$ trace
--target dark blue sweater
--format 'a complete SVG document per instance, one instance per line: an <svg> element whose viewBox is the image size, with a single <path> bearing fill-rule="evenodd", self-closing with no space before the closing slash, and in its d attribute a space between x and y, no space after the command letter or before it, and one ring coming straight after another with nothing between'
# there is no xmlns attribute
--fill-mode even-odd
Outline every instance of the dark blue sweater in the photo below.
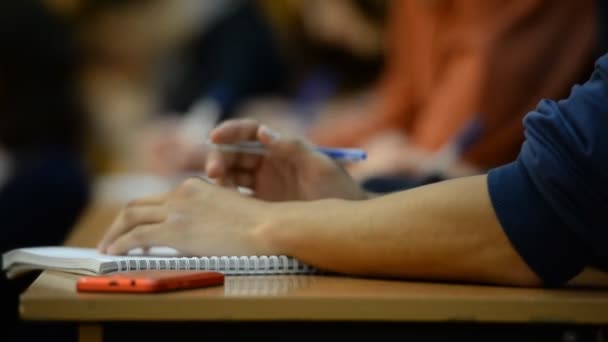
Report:
<svg viewBox="0 0 608 342"><path fill-rule="evenodd" d="M544 282L546 286L560 286L577 274L586 266L597 266L608 270L608 53L597 60L595 70L589 81L572 89L569 98L559 101L542 100L535 111L530 112L524 119L526 140L516 161L490 171L488 177L490 197L499 220L506 234L515 248L530 267Z"/></svg>

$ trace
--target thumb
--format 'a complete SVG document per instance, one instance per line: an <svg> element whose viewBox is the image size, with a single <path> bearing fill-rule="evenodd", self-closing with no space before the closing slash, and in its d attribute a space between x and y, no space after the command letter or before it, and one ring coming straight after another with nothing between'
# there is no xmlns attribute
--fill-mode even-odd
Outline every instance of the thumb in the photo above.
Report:
<svg viewBox="0 0 608 342"><path fill-rule="evenodd" d="M267 146L271 145L275 142L277 142L280 138L281 137L279 132L273 130L267 126L263 125L260 125L257 132L258 140L263 144Z"/></svg>
<svg viewBox="0 0 608 342"><path fill-rule="evenodd" d="M257 135L260 142L265 145L271 155L284 158L291 159L295 158L300 159L312 153L312 151L302 140L283 136L278 132L264 125L261 125L258 130Z"/></svg>

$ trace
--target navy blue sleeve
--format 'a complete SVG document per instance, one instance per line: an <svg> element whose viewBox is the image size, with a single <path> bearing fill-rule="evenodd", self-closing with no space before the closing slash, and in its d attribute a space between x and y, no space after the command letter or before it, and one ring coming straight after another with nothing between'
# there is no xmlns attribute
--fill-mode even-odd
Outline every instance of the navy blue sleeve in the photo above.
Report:
<svg viewBox="0 0 608 342"><path fill-rule="evenodd" d="M524 118L525 140L517 160L504 166L491 170L488 175L488 185L491 200L500 223L514 247L529 266L543 281L546 286L560 286L576 275L586 266L596 266L605 268L608 264L608 54L598 59L594 73L587 83L573 87L569 98L559 101L542 100L537 107Z"/></svg>

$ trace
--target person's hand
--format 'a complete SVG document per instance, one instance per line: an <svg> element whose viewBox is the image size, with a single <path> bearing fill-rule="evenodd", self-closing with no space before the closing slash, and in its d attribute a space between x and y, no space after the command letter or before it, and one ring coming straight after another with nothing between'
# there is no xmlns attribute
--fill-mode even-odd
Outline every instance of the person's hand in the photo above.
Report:
<svg viewBox="0 0 608 342"><path fill-rule="evenodd" d="M363 149L367 151L369 157L365 163L355 164L349 168L349 172L354 179L358 181L362 181L369 177L407 175L413 176L417 176L417 167L425 163L430 158L430 154L419 150L410 145L407 138L400 131L386 131L379 134L374 135L363 144Z"/></svg>
<svg viewBox="0 0 608 342"><path fill-rule="evenodd" d="M276 252L260 240L257 230L270 216L270 203L258 200L218 186L209 184L197 178L190 178L173 191L162 195L134 200L124 207L98 245L99 252L111 254L125 254L135 248L145 248L159 246L171 247L186 255L250 255Z"/></svg>
<svg viewBox="0 0 608 342"><path fill-rule="evenodd" d="M207 175L222 185L239 186L251 189L254 196L260 199L272 201L311 200L326 198L364 199L367 195L342 167L326 156L315 152L303 140L281 136L276 132L250 119L226 121L211 132L210 138L213 143L226 144L257 140L266 146L268 153L264 156L244 153L224 152L213 150L208 153L205 168Z"/></svg>
<svg viewBox="0 0 608 342"><path fill-rule="evenodd" d="M369 158L365 163L353 164L348 170L352 177L359 182L371 177L386 176L405 176L413 178L421 178L436 174L441 174L443 178L452 178L468 176L481 173L482 171L459 158L452 160L450 155L443 151L432 152L419 149L409 143L407 138L400 131L387 131L369 138L362 148L368 152Z"/></svg>

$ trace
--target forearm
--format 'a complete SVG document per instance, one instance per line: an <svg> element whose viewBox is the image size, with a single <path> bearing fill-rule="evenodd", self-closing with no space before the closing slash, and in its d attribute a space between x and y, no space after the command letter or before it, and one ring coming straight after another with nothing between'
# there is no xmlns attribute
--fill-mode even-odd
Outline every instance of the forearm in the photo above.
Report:
<svg viewBox="0 0 608 342"><path fill-rule="evenodd" d="M539 285L539 281L511 246L496 218L488 194L485 176L475 176L436 184L363 201L324 200L308 203L283 203L279 219L268 224L263 230L266 240L280 253L289 254L324 269L352 274L361 275L481 282L518 285Z"/></svg>

